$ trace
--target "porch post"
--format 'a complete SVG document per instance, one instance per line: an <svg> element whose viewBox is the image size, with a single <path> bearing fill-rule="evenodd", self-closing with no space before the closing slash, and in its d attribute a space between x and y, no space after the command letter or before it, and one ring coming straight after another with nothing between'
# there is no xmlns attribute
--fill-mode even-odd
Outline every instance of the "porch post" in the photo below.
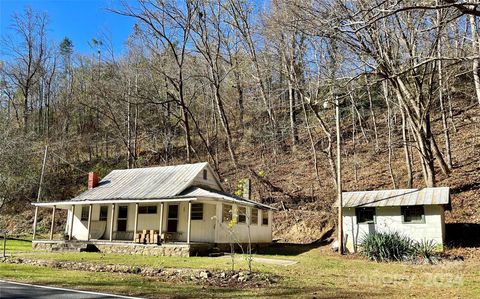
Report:
<svg viewBox="0 0 480 299"><path fill-rule="evenodd" d="M164 209L164 205L163 201L160 205L160 209L159 226L159 235L161 236L163 228L163 219Z"/></svg>
<svg viewBox="0 0 480 299"><path fill-rule="evenodd" d="M110 222L110 243L113 239L113 227L114 223L115 209L115 204L112 204L112 209L110 210L112 210Z"/></svg>
<svg viewBox="0 0 480 299"><path fill-rule="evenodd" d="M187 233L187 244L190 244L191 234L191 216L192 204L190 200L188 203L188 212Z"/></svg>
<svg viewBox="0 0 480 299"><path fill-rule="evenodd" d="M87 232L87 241L91 240L90 239L90 235L91 223L92 205L92 204L90 204L89 207L88 221Z"/></svg>
<svg viewBox="0 0 480 299"><path fill-rule="evenodd" d="M135 218L134 227L133 242L135 242L136 237L137 233L138 223L138 209L139 205L137 202L135 205Z"/></svg>
<svg viewBox="0 0 480 299"><path fill-rule="evenodd" d="M51 227L50 236L50 240L53 240L53 236L55 221L55 213L56 207L54 204L52 211L52 218Z"/></svg>
<svg viewBox="0 0 480 299"><path fill-rule="evenodd" d="M72 205L71 215L70 224L69 231L70 229L69 236L69 240L72 240L73 228L74 219L75 215L75 205Z"/></svg>
<svg viewBox="0 0 480 299"><path fill-rule="evenodd" d="M36 234L37 220L38 210L38 206L36 206L35 209L34 219L33 226L33 233L32 240L35 240Z"/></svg>

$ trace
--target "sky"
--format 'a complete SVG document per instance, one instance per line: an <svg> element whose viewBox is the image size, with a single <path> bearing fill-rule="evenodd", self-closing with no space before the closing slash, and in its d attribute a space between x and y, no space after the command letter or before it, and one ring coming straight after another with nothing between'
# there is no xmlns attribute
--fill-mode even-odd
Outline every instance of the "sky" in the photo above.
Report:
<svg viewBox="0 0 480 299"><path fill-rule="evenodd" d="M124 43L130 34L134 23L134 19L115 14L106 10L107 7L114 7L119 4L119 0L0 0L0 36L10 33L11 23L11 17L13 13L21 13L25 7L31 6L33 10L47 13L49 17L48 36L59 44L64 37L70 38L74 44L74 48L77 53L86 54L93 52L88 42L104 33L110 36L113 44L113 49L116 55L121 55Z"/></svg>

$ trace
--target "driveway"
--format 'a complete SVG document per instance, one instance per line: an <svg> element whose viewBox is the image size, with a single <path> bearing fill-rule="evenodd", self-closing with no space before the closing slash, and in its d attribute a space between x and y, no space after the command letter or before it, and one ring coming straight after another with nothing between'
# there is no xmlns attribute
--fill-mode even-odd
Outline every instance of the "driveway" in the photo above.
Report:
<svg viewBox="0 0 480 299"><path fill-rule="evenodd" d="M131 297L123 296L101 293L68 289L62 288L43 286L12 282L0 280L0 299L14 299L47 298L58 299L62 298L77 299L83 298L88 299L101 299L124 298L135 298Z"/></svg>

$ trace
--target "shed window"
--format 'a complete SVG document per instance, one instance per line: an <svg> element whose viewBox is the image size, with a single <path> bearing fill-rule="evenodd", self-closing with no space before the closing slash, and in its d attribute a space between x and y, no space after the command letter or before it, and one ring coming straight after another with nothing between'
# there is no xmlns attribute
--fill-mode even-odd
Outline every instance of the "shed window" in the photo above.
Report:
<svg viewBox="0 0 480 299"><path fill-rule="evenodd" d="M191 205L191 220L203 220L203 203L196 203Z"/></svg>
<svg viewBox="0 0 480 299"><path fill-rule="evenodd" d="M232 219L232 205L223 204L222 209L222 221L225 222L230 222Z"/></svg>
<svg viewBox="0 0 480 299"><path fill-rule="evenodd" d="M264 210L262 210L262 225L268 225L269 223L268 211Z"/></svg>
<svg viewBox="0 0 480 299"><path fill-rule="evenodd" d="M105 221L107 220L108 212L108 206L102 206L100 207L100 211L99 220L101 221Z"/></svg>
<svg viewBox="0 0 480 299"><path fill-rule="evenodd" d="M88 221L89 211L89 207L87 206L82 206L81 219L81 221Z"/></svg>
<svg viewBox="0 0 480 299"><path fill-rule="evenodd" d="M246 207L238 207L238 223L246 223Z"/></svg>
<svg viewBox="0 0 480 299"><path fill-rule="evenodd" d="M424 222L424 206L403 206L405 207L401 207L402 216L403 218L403 222L408 223L420 223Z"/></svg>
<svg viewBox="0 0 480 299"><path fill-rule="evenodd" d="M254 208L252 208L251 211L251 224L257 225L258 223L258 209Z"/></svg>
<svg viewBox="0 0 480 299"><path fill-rule="evenodd" d="M208 173L206 169L204 169L203 172L203 179L206 180L208 179Z"/></svg>
<svg viewBox="0 0 480 299"><path fill-rule="evenodd" d="M139 214L157 214L157 206L153 205L154 206L139 206L138 211Z"/></svg>
<svg viewBox="0 0 480 299"><path fill-rule="evenodd" d="M356 209L357 219L357 223L374 223L374 219L376 214L375 208L373 207L367 207L363 208L358 208Z"/></svg>

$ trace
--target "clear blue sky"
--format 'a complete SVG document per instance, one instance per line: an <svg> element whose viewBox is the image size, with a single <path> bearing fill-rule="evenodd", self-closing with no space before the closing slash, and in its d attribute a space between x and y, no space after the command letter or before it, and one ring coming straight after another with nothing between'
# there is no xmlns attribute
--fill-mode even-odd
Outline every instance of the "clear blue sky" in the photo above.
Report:
<svg viewBox="0 0 480 299"><path fill-rule="evenodd" d="M74 45L75 52L83 54L95 53L87 43L94 38L98 39L102 33L107 33L111 38L115 55L117 57L121 55L124 44L131 32L135 19L123 16L107 11L107 7L120 7L120 0L0 0L0 36L9 34L12 23L11 18L13 13L21 13L26 7L31 6L34 11L46 12L49 17L48 36L59 44L64 37L70 38ZM260 10L267 1L263 0L251 0L255 5L256 9ZM134 0L126 0L130 2Z"/></svg>
<svg viewBox="0 0 480 299"><path fill-rule="evenodd" d="M131 32L132 27L134 23L134 19L114 14L107 11L106 8L118 6L119 0L0 0L0 35L9 34L11 23L11 17L14 12L21 13L26 6L31 6L33 10L38 11L46 12L49 17L48 35L52 39L59 43L65 36L69 37L73 42L75 51L84 54L93 52L87 42L98 36L102 32L107 32L111 37L116 56L120 55L124 43Z"/></svg>

